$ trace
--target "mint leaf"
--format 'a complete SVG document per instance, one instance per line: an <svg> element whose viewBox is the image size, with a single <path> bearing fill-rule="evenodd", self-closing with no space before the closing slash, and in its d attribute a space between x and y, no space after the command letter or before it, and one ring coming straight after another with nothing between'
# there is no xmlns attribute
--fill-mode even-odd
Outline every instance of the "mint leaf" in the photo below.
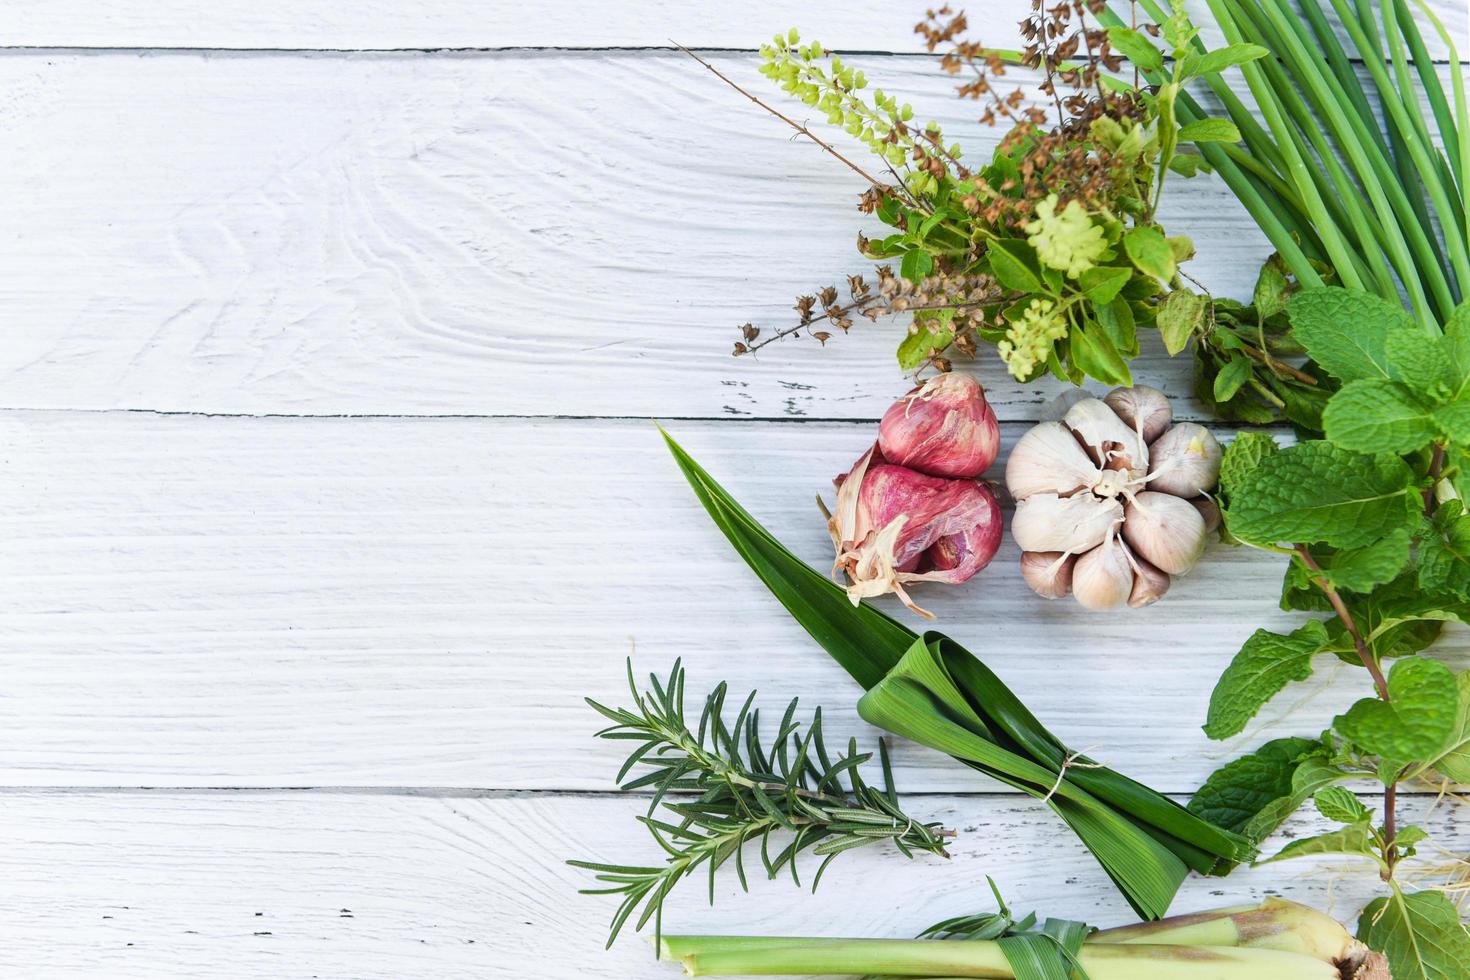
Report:
<svg viewBox="0 0 1470 980"><path fill-rule="evenodd" d="M1264 457L1230 489L1227 516L1228 530L1245 541L1260 543L1322 543L1341 548L1356 548L1368 545L1416 517L1418 501L1413 489L1414 474L1399 457L1387 454L1361 455L1320 440L1301 443Z"/></svg>
<svg viewBox="0 0 1470 980"><path fill-rule="evenodd" d="M1439 437L1439 430L1432 407L1425 404L1404 384L1383 379L1362 379L1348 383L1329 400L1323 414L1324 433L1332 443L1347 449L1367 453L1408 453L1423 447Z"/></svg>
<svg viewBox="0 0 1470 980"><path fill-rule="evenodd" d="M1456 722L1449 742L1439 757L1429 761L1429 767L1456 783L1470 783L1470 670L1457 674L1458 704Z"/></svg>
<svg viewBox="0 0 1470 980"><path fill-rule="evenodd" d="M1378 860L1373 848L1369 826L1366 821L1351 824L1329 833L1292 841L1286 845L1277 854L1256 863L1264 864L1295 857L1324 854L1343 854L1369 857Z"/></svg>
<svg viewBox="0 0 1470 980"><path fill-rule="evenodd" d="M1287 636L1259 629L1249 638L1223 673L1211 695L1204 732L1212 739L1224 739L1239 733L1263 705L1290 682L1305 680L1311 673L1311 658L1328 644L1328 634L1321 620L1311 620Z"/></svg>
<svg viewBox="0 0 1470 980"><path fill-rule="evenodd" d="M1390 330L1385 339L1385 354L1389 367L1400 381L1420 394L1438 401L1451 395L1451 368L1446 347L1441 344L1441 338L1432 337L1419 327Z"/></svg>
<svg viewBox="0 0 1470 980"><path fill-rule="evenodd" d="M1324 753L1322 742L1296 737L1270 740L1253 752L1227 763L1212 773L1187 804L1190 811L1225 829L1242 834L1267 808L1292 795L1294 777L1306 758ZM1277 825L1273 822L1260 837L1268 835ZM1301 804L1299 799L1290 805L1293 810ZM1262 838L1252 838L1254 844Z"/></svg>
<svg viewBox="0 0 1470 980"><path fill-rule="evenodd" d="M1451 441L1462 444L1470 443L1470 401L1461 400L1448 403L1437 408L1433 414L1434 421Z"/></svg>
<svg viewBox="0 0 1470 980"><path fill-rule="evenodd" d="M1460 500L1449 500L1439 505L1419 543L1417 558L1417 577L1421 589L1434 593L1449 593L1459 600L1470 599L1470 514L1466 514Z"/></svg>
<svg viewBox="0 0 1470 980"><path fill-rule="evenodd" d="M1338 590L1365 593L1380 585L1393 581L1408 564L1410 556L1410 534L1406 528L1398 528L1378 541L1361 548L1342 551L1333 555L1329 563L1322 566L1329 580Z"/></svg>
<svg viewBox="0 0 1470 980"><path fill-rule="evenodd" d="M1415 329L1414 321L1401 306L1369 293L1337 287L1318 287L1300 291L1287 304L1293 331L1314 361L1344 382L1367 378L1394 378L1385 349L1387 333L1396 328Z"/></svg>
<svg viewBox="0 0 1470 980"><path fill-rule="evenodd" d="M1158 228L1148 225L1140 225L1130 229L1123 237L1123 245L1130 259L1138 269L1166 283L1173 279L1176 269L1176 262L1173 250L1164 235Z"/></svg>
<svg viewBox="0 0 1470 980"><path fill-rule="evenodd" d="M1470 299L1459 305L1452 313L1444 325L1444 335L1442 343L1447 356L1452 377L1452 397L1460 397L1470 385Z"/></svg>
<svg viewBox="0 0 1470 980"><path fill-rule="evenodd" d="M1359 921L1357 936L1364 943L1387 956L1394 980L1461 980L1464 975L1464 965L1470 962L1470 930L1460 922L1457 908L1442 892L1432 891L1405 894L1395 886L1392 895L1374 900L1365 908Z"/></svg>
<svg viewBox="0 0 1470 980"><path fill-rule="evenodd" d="M1370 821L1372 811L1365 807L1352 792L1340 786L1329 786L1317 792L1313 797L1314 806L1325 819L1346 824Z"/></svg>
<svg viewBox="0 0 1470 980"><path fill-rule="evenodd" d="M1364 753L1379 757L1381 772L1394 772L1414 762L1435 758L1451 741L1458 720L1459 692L1454 674L1443 663L1414 655L1396 662L1388 676L1389 701L1368 698L1358 701L1344 714L1335 719L1334 726L1341 735Z"/></svg>
<svg viewBox="0 0 1470 980"><path fill-rule="evenodd" d="M1228 496L1233 495L1244 480L1267 456L1275 455L1281 449L1269 434L1258 432L1240 432L1227 447L1221 463L1220 482L1221 491Z"/></svg>

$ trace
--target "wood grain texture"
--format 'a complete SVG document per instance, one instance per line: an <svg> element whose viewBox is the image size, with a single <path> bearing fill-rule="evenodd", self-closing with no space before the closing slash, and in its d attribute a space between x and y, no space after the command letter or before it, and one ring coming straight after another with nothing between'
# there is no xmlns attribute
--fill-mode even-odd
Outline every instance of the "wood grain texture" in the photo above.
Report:
<svg viewBox="0 0 1470 980"><path fill-rule="evenodd" d="M855 176L813 146L791 143L786 130L680 54L354 55L9 52L0 63L0 192L9 203L0 245L0 301L11 329L0 349L0 408L158 409L223 413L580 415L770 418L876 418L902 385L893 355L899 326L862 324L821 351L811 340L778 345L755 359L729 357L736 324L789 325L791 298L863 269L851 244L866 220L854 210ZM1203 176L1169 197L1168 224L1200 245L1193 273L1223 295L1247 296L1268 247L1219 181ZM995 133L977 127L930 59L876 58L867 63L875 82L932 111L977 153L989 153ZM989 353L978 370L1003 419L1031 419L1057 383L1016 384ZM1152 337L1135 370L1177 396L1188 392L1188 363L1166 359ZM762 91L769 87L745 55L716 63Z"/></svg>
<svg viewBox="0 0 1470 980"><path fill-rule="evenodd" d="M912 24L923 15L923 4L808 0L797 7L772 0L733 4L704 0L681 3L670 0L626 0L598 3L552 0L527 7L467 0L415 0L411 3L370 0L352 4L294 3L289 0L226 0L202 6L185 0L160 0L145 6L118 0L22 0L7 7L2 44L14 46L155 47L310 49L355 49L664 47L671 37L690 46L751 49L766 35L796 26L846 50L921 52L922 41L911 33ZM962 6L986 43L1017 48L1013 23L1027 12L1023 0L972 0ZM1463 23L1465 9L1451 0L1432 0L1430 7L1451 24ZM1191 0L1185 6L1201 23L1210 24L1203 0ZM1437 55L1444 51L1435 35L1428 39ZM1205 36L1212 46L1220 41L1213 28Z"/></svg>
<svg viewBox="0 0 1470 980"><path fill-rule="evenodd" d="M334 794L12 793L0 794L0 926L0 970L10 976L61 978L401 978L674 978L679 970L654 963L648 944L630 932L609 952L601 949L611 905L607 898L575 895L588 876L561 863L568 856L614 861L657 860L656 848L633 818L646 807L639 799L552 796L441 798ZM752 895L742 895L732 877L718 886L714 909L704 906L701 881L688 881L670 906L669 931L777 934L908 936L940 918L994 907L982 876L993 874L1013 906L1112 926L1133 918L1086 852L1041 807L1009 797L910 798L914 811L959 830L950 862L931 857L910 863L883 847L850 853L833 863L815 896L786 880L752 880ZM1284 894L1352 920L1377 879L1343 859L1307 859L1219 878L1187 880L1174 906L1182 912ZM1403 809L1443 841L1464 840L1466 829L1453 808L1415 797ZM1305 814L1287 823L1286 834L1299 837L1326 829L1320 818Z"/></svg>
<svg viewBox="0 0 1470 980"><path fill-rule="evenodd" d="M609 789L619 747L590 740L598 721L580 699L624 699L624 658L634 651L640 671L663 671L682 656L696 692L724 679L776 709L795 695L823 707L834 736L872 735L853 715L858 689L772 601L703 514L649 423L456 419L226 419L128 413L7 413L0 415L4 449L0 478L0 675L0 783L11 785L382 786ZM1288 628L1301 618L1275 608L1281 564L1272 556L1220 546L1160 604L1150 609L1089 616L1073 604L1039 601L1022 584L1009 541L991 568L962 590L926 589L941 628L974 648L1063 739L1164 790L1190 791L1220 763L1270 736L1316 732L1366 687L1362 672L1325 657L1318 678L1285 692L1240 740L1210 744L1199 730L1214 680L1254 627ZM812 499L862 451L872 427L843 424L735 425L678 424L673 431L780 538L820 567L831 549ZM903 744L895 756L906 790L994 790L993 784L933 753ZM1434 649L1454 666L1470 666L1468 635L1457 630Z"/></svg>

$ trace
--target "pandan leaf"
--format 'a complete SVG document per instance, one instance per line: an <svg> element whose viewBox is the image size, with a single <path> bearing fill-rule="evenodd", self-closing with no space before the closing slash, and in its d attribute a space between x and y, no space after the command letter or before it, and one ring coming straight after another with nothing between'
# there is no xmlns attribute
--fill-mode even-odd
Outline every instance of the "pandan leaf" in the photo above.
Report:
<svg viewBox="0 0 1470 980"><path fill-rule="evenodd" d="M1163 915L1188 870L1224 875L1236 862L1252 859L1255 850L1245 838L1214 825L1146 786L1069 752L983 663L950 639L938 633L917 634L867 604L852 604L844 590L787 550L665 433L669 448L705 508L733 546L791 614L869 693L859 701L859 713L867 720L944 752L1004 783L1047 801L1090 849L1139 915L1152 919Z"/></svg>

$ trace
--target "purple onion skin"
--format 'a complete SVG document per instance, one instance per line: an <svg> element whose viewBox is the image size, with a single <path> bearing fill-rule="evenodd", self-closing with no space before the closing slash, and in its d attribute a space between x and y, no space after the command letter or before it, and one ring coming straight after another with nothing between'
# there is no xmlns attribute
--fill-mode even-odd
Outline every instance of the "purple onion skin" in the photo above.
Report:
<svg viewBox="0 0 1470 980"><path fill-rule="evenodd" d="M902 515L906 520L894 549L895 568L903 572L933 573L933 580L956 584L966 581L989 563L999 548L1003 524L1000 508L990 489L973 480L953 480L930 476L885 461L882 453L875 453L859 491L859 528L882 528Z"/></svg>
<svg viewBox="0 0 1470 980"><path fill-rule="evenodd" d="M957 479L978 478L996 460L1000 445L998 422L978 381L962 373L950 372L938 376L915 388L888 409L880 424L878 441L883 455L890 461L929 476Z"/></svg>

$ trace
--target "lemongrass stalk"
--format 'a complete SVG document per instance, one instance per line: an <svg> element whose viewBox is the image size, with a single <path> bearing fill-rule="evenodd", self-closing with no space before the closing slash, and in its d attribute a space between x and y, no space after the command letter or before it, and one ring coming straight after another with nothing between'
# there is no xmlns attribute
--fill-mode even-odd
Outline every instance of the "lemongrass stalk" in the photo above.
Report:
<svg viewBox="0 0 1470 980"><path fill-rule="evenodd" d="M1256 905L1245 905L1171 917L1157 921L1100 931L1088 937L1085 942L1105 944L1149 944L1227 946L1272 949L1308 955L1325 962L1336 963L1353 960L1367 951L1335 918L1303 905L1279 898L1269 898Z"/></svg>
<svg viewBox="0 0 1470 980"><path fill-rule="evenodd" d="M1351 288L1363 289L1365 284L1360 277L1347 244L1341 232L1333 222L1312 178L1311 167L1298 151L1290 138L1290 124L1285 118L1280 101L1258 65L1246 62L1240 68L1287 162L1288 177L1297 188L1307 206L1308 215L1318 229L1319 236L1343 284ZM1211 11L1230 43L1245 43L1245 38L1222 0L1208 0Z"/></svg>
<svg viewBox="0 0 1470 980"><path fill-rule="evenodd" d="M1017 976L1006 958L1000 940L943 941L925 940L746 938L736 944L724 937L664 936L659 949L661 960L681 962L688 976L729 975L834 975L875 974L892 977L1005 979ZM1091 980L1237 980L1341 980L1337 966L1304 954L1271 949L1145 944L1084 944L1076 962Z"/></svg>
<svg viewBox="0 0 1470 980"><path fill-rule="evenodd" d="M1386 251L1410 297L1412 305L1426 323L1435 321L1425 291L1426 283L1441 301L1449 295L1442 272L1423 238L1423 230L1396 179L1375 145L1361 116L1343 111L1350 98L1336 86L1336 78L1321 71L1319 57L1306 49L1301 33L1302 26L1291 10L1283 11L1281 0L1267 0L1254 9L1263 10L1265 19L1275 28L1276 52L1290 68L1298 89L1310 99L1332 135L1334 143L1352 167L1378 218L1379 236L1366 236L1359 251L1372 261L1373 252ZM1419 263L1411 255L1403 230L1406 225L1410 232L1419 232ZM1396 296L1391 279L1378 290L1380 295ZM1330 169L1338 163L1333 154L1323 152L1322 161ZM1283 85L1278 88L1289 100L1292 86ZM1343 193L1356 196L1350 188ZM1304 125L1310 129L1310 119Z"/></svg>
<svg viewBox="0 0 1470 980"><path fill-rule="evenodd" d="M1462 285L1470 281L1470 258L1465 235L1448 233L1449 228L1459 229L1459 223L1439 181L1433 178L1433 168L1426 147L1415 140L1406 140L1406 147L1419 173L1442 228L1446 229L1446 246L1456 279ZM1404 134L1413 133L1413 123L1409 120L1407 110L1389 78L1386 66L1369 40L1363 26L1346 8L1345 0L1331 0L1378 89L1385 113ZM1436 329L1438 324L1429 324Z"/></svg>

